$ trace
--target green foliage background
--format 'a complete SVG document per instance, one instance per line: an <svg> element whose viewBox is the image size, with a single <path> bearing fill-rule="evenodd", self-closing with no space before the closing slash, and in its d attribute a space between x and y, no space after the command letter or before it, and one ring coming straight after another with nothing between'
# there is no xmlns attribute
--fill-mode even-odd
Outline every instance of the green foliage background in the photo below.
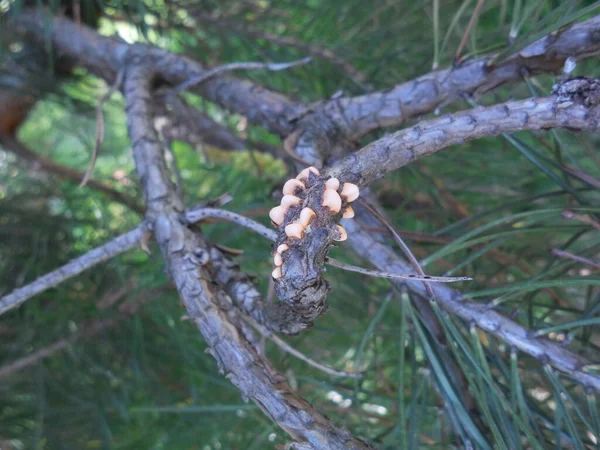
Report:
<svg viewBox="0 0 600 450"><path fill-rule="evenodd" d="M287 442L286 436L222 377L195 326L181 320L185 312L165 275L162 262L134 250L42 294L0 318L0 367L63 339L74 339L61 351L0 381L0 441L17 449L263 449ZM310 331L286 340L312 358L337 368L367 371L363 381L331 378L267 344L268 355L300 393L333 420L382 449L415 448L462 448L467 440L475 448L598 448L599 420L595 396L528 356L512 352L503 342L469 329L470 324L439 314L447 333L448 348L435 341L411 307L409 294L393 291L387 282L329 269L328 277L332 284L331 311ZM497 309L535 331L567 322L573 326L549 335L593 361L599 361L600 281L597 268L552 255L553 247L598 260L600 231L589 224L563 218L563 209L600 218L598 136L560 132L527 133L484 139L444 151L402 169L374 185L396 229L413 233L406 240L431 274L472 275L475 281L455 286L481 303L494 301ZM389 87L451 63L477 2L468 0L200 1L180 1L180 8L162 0L82 2L83 11L96 5L105 13L98 26L103 34L118 34L128 42L145 42L196 58L209 66L238 61L287 61L306 56L306 51L272 43L194 16L199 13L331 50L365 74L371 87L357 85L342 69L317 57L308 65L277 73L254 71L242 75L307 103L322 100L341 90L347 95ZM56 179L0 150L0 294L9 292L137 224L141 217L92 189ZM266 214L289 169L282 161L254 152L225 152L207 148L208 157L178 141L174 146L189 205L230 191L234 199L226 208L268 223ZM95 139L94 105L107 86L80 70L75 78L38 103L18 137L40 155L84 171ZM509 53L563 25L598 14L597 1L488 0L462 54L470 57L494 51ZM139 196L125 124L122 98L117 94L105 105L106 137L93 176L132 196ZM269 243L259 236L231 224L219 223L203 227L211 242L245 250L239 261L266 295L271 268ZM201 99L189 96L189 100L216 120L253 139L279 145L278 139ZM475 100L486 103L548 94L556 78L543 75ZM450 375L439 369L442 358L453 357L467 378L478 408L472 412L450 401L457 396ZM118 324L86 339L90 324L103 319L117 320ZM576 75L599 76L598 63L594 59L578 64ZM142 300L144 305L131 316L120 312L119 305ZM332 255L362 265L345 244ZM444 107L441 114L470 107L466 101ZM0 10L14 12L20 2L2 0ZM565 164L587 174L592 181L567 173Z"/></svg>

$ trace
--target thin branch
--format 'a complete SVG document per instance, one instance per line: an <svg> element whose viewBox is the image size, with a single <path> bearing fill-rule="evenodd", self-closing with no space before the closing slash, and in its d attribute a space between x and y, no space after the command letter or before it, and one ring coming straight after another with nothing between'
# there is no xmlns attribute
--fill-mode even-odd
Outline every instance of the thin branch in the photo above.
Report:
<svg viewBox="0 0 600 450"><path fill-rule="evenodd" d="M119 322L114 319L105 319L103 320L97 320L87 324L80 324L82 331L76 333L67 338L62 338L51 344L26 356L6 364L0 368L0 380L5 379L20 371L54 355L67 348L81 338L94 336L107 329L115 326Z"/></svg>
<svg viewBox="0 0 600 450"><path fill-rule="evenodd" d="M350 372L338 370L319 363L308 357L291 346L251 318L247 316L243 319L249 322L262 336L269 339L280 348L284 351L301 360L313 367L323 372L336 377L355 378L362 378L363 374L359 372Z"/></svg>
<svg viewBox="0 0 600 450"><path fill-rule="evenodd" d="M286 63L271 63L249 62L239 62L226 64L206 71L199 75L181 83L170 91L167 95L168 97L177 95L184 91L201 84L212 78L227 72L242 70L256 70L279 71L306 64L310 62L312 58L308 57L302 59Z"/></svg>
<svg viewBox="0 0 600 450"><path fill-rule="evenodd" d="M314 44L308 44L286 36L282 36L260 30L252 27L246 24L226 20L221 17L216 17L211 14L206 14L201 11L190 8L187 8L188 12L195 18L218 28L230 29L243 34L270 42L274 44L286 47L294 48L308 53L315 57L328 61L337 66L355 82L359 87L368 88L366 75L362 73L351 64L330 50Z"/></svg>
<svg viewBox="0 0 600 450"><path fill-rule="evenodd" d="M402 251L405 256L411 264L418 275L420 275L422 280L428 280L432 277L426 276L420 264L410 249L395 230L381 214L367 202L363 199L359 199L360 203L383 224L392 235L395 241ZM427 281L422 281L430 297L433 297L433 291Z"/></svg>
<svg viewBox="0 0 600 450"><path fill-rule="evenodd" d="M37 154L29 149L22 143L10 136L0 135L0 145L6 150L29 162L40 167L44 170L63 179L78 182L84 177L84 174L72 168L58 164ZM92 179L87 182L89 187L104 193L108 195L113 200L124 205L128 208L138 213L143 213L143 208L135 200L124 193L115 190L109 186L98 181Z"/></svg>
<svg viewBox="0 0 600 450"><path fill-rule="evenodd" d="M573 260L590 266L596 268L600 268L600 261L598 261L580 256L566 251L555 248L551 249L551 253L559 257Z"/></svg>
<svg viewBox="0 0 600 450"><path fill-rule="evenodd" d="M116 38L103 36L92 29L83 25L79 25L64 17L52 16L39 9L35 9L18 14L9 24L17 34L37 42L41 46L53 45L61 56L74 59L78 65L86 68L91 73L108 81L114 80L119 70L137 57L143 57L152 68L156 78L167 84L176 86L189 80L205 76L206 69L197 61L151 46L138 43L133 45ZM229 110L247 117L249 121L265 127L270 131L281 136L286 135L293 131L292 119L306 113L307 109L303 104L292 101L280 94L264 88L246 80L242 80L224 75L209 78L194 89L195 92Z"/></svg>
<svg viewBox="0 0 600 450"><path fill-rule="evenodd" d="M277 239L277 233L263 225L253 220L239 214L229 211L213 208L197 207L184 212L183 217L186 223L190 224L200 222L205 219L210 218L218 218L232 222L254 231L269 240L274 241ZM384 272L367 269L341 262L332 258L328 257L326 262L335 267L348 271L355 272L374 277L390 279L398 279L418 281L448 283L455 282L472 280L472 278L466 277L441 277L428 275L421 271L418 275L410 274Z"/></svg>
<svg viewBox="0 0 600 450"><path fill-rule="evenodd" d="M551 365L585 386L600 392L600 376L585 371L585 367L590 363L558 343L545 339L534 337L532 331L482 304L465 300L459 292L442 284L433 285L436 301L444 310L469 322L474 324L482 330L529 355ZM411 267L386 246L376 242L370 234L361 229L361 225L355 221L349 221L346 227L349 234L354 235L354 248L358 254L373 264L381 270L405 271ZM426 295L424 288L420 283L406 283L408 289L419 295Z"/></svg>
<svg viewBox="0 0 600 450"><path fill-rule="evenodd" d="M562 216L567 219L573 219L591 226L596 229L600 231L600 223L588 215L586 214L577 214L570 211L566 210L562 212Z"/></svg>
<svg viewBox="0 0 600 450"><path fill-rule="evenodd" d="M477 4L465 31L465 32L457 49L455 56L455 61L459 61L463 50L479 16L480 12L485 0L478 0Z"/></svg>
<svg viewBox="0 0 600 450"><path fill-rule="evenodd" d="M162 136L171 141L177 140L185 142L194 148L202 147L206 144L224 150L247 150L254 149L261 152L281 157L282 151L274 146L260 142L240 138L231 130L213 120L196 108L186 102L180 97L172 97L167 100L163 94L157 98L153 106L156 126Z"/></svg>
<svg viewBox="0 0 600 450"><path fill-rule="evenodd" d="M104 136L104 125L103 105L113 94L113 93L119 89L122 83L124 74L122 70L117 73L117 76L114 82L104 94L99 98L96 109L96 136L95 143L91 158L83 178L79 186L80 188L85 186L89 180L93 171L97 158L99 154Z"/></svg>
<svg viewBox="0 0 600 450"><path fill-rule="evenodd" d="M338 261L332 258L327 258L327 263L333 266L344 270L363 274L374 277L397 280L425 281L429 282L448 283L473 280L469 277L444 277L430 276L425 274L421 275L405 274L399 274L388 272L367 269L356 266ZM428 293L429 297L433 296L433 292ZM432 288L428 285L429 289Z"/></svg>
<svg viewBox="0 0 600 450"><path fill-rule="evenodd" d="M62 267L47 274L39 278L33 282L6 295L0 298L0 315L12 309L17 307L31 297L53 287L65 281L98 264L108 260L133 248L139 243L145 228L144 224L139 226L99 247L94 249L79 257L72 260Z"/></svg>
<svg viewBox="0 0 600 450"><path fill-rule="evenodd" d="M186 210L183 215L185 222L189 224L201 222L203 220L209 218L217 218L232 222L252 230L271 241L275 241L277 237L277 233L273 230L253 220L239 214L233 212L215 208L198 207Z"/></svg>
<svg viewBox="0 0 600 450"><path fill-rule="evenodd" d="M67 348L77 341L83 338L89 338L97 335L103 331L112 328L118 324L124 319L131 316L144 304L153 299L150 292L145 291L143 295L137 297L119 307L120 316L115 319L101 319L82 324L77 325L76 329L81 330L65 338L60 339L49 345L26 356L6 364L0 368L0 380L4 379L11 376L20 371L54 355ZM152 291L156 290L161 288L152 289Z"/></svg>

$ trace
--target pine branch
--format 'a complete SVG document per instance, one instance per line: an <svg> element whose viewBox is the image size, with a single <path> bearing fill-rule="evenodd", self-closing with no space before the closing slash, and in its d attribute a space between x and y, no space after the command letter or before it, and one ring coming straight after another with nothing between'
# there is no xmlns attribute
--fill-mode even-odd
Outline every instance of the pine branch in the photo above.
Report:
<svg viewBox="0 0 600 450"><path fill-rule="evenodd" d="M145 291L143 294L123 304L119 308L120 317L108 319L99 319L91 321L87 323L79 324L75 327L79 331L67 337L59 339L51 344L33 352L33 353L6 364L0 367L0 380L10 377L26 368L34 365L40 361L49 358L66 349L78 340L90 338L99 334L103 331L112 328L122 322L125 318L130 317L144 304L153 299L152 292ZM162 292L163 288L157 288L152 290Z"/></svg>
<svg viewBox="0 0 600 450"><path fill-rule="evenodd" d="M179 219L183 206L172 185L157 135L152 126L151 97L150 89L153 69L152 65L143 65L141 61L131 60L140 64L127 69L124 86L128 116L128 127L137 169L148 203L147 217L163 254L168 270L192 321L198 325L221 369L228 373L227 378L240 389L243 395L251 399L284 430L296 440L310 442L315 448L328 449L364 449L372 447L351 436L347 430L335 426L294 393L270 363L259 355L243 334L241 322L233 315L224 313L231 301L221 288L206 281L210 279L210 274L205 267L207 262L201 255L207 255L208 248L201 235L190 230Z"/></svg>
<svg viewBox="0 0 600 450"><path fill-rule="evenodd" d="M192 8L187 8L187 11L195 18L207 24L222 29L229 29L247 36L253 38L261 39L276 45L297 49L305 52L314 57L328 61L339 68L359 86L366 88L367 77L351 64L337 54L330 50L314 44L308 44L286 36L282 36L260 30L255 28L250 25L227 20L223 18L209 14L204 13L200 10Z"/></svg>
<svg viewBox="0 0 600 450"><path fill-rule="evenodd" d="M336 100L340 113L336 121L344 126L350 133L350 137L356 138L378 128L396 126L411 118L417 117L460 99L465 95L480 96L503 85L521 82L524 76L533 76L544 73L555 73L560 72L568 58L578 61L597 55L600 51L600 15L564 28L559 33L542 38L501 61L494 61L495 55L465 61L458 66L432 72L387 90L356 97L344 98ZM335 115L335 109L330 110Z"/></svg>
<svg viewBox="0 0 600 450"><path fill-rule="evenodd" d="M72 260L62 267L47 274L39 278L33 282L21 288L15 290L9 294L0 298L0 315L20 305L28 299L67 280L96 265L106 261L139 245L140 240L145 228L143 224L101 246L94 249L79 257Z"/></svg>
<svg viewBox="0 0 600 450"><path fill-rule="evenodd" d="M427 156L454 145L460 145L467 141L484 137L527 130L552 129L563 129L594 132L599 129L600 108L597 104L600 100L600 83L594 80L589 80L579 93L575 93L567 100L555 96L544 98L534 98L504 103L488 107L474 109L447 115L441 118L422 122L415 126L386 136L369 144L360 150L348 156L329 170L328 174L343 181L352 182L362 186L366 186L384 175L408 164L421 157Z"/></svg>
<svg viewBox="0 0 600 450"><path fill-rule="evenodd" d="M116 78L118 71L137 56L143 56L152 67L156 78L169 85L175 86L194 78L201 77L208 72L199 62L155 47L142 44L128 44L117 38L106 37L83 25L77 24L66 18L50 16L40 10L36 9L20 13L11 23L17 33L44 46L52 44L60 56L72 58L78 65L84 67L93 74L112 84ZM252 122L265 127L270 131L279 135L286 135L293 130L290 121L306 112L305 106L288 100L285 96L268 90L248 81L222 75L208 79L191 90L229 110L245 116Z"/></svg>
<svg viewBox="0 0 600 450"><path fill-rule="evenodd" d="M441 284L433 284L433 288L437 302L445 311L475 325L482 330L498 338L508 344L537 359L544 364L548 364L579 382L584 386L600 393L600 377L590 372L586 372L586 368L590 363L556 342L541 338L536 338L533 331L520 325L483 304L471 302L463 298L460 292ZM386 246L376 242L370 234L361 229L361 224L357 221L347 224L348 232L354 236L354 248L357 253L382 270L404 271L411 267ZM427 295L422 284L414 282L405 283L410 291L422 296Z"/></svg>
<svg viewBox="0 0 600 450"><path fill-rule="evenodd" d="M185 142L195 148L199 147L204 144L216 147L225 150L254 150L280 157L284 153L274 146L259 142L243 139L235 135L232 130L216 122L197 109L178 97L171 97L168 101L171 108L167 108L167 100L164 96L160 96L154 103L155 126L161 134L170 140L177 140Z"/></svg>

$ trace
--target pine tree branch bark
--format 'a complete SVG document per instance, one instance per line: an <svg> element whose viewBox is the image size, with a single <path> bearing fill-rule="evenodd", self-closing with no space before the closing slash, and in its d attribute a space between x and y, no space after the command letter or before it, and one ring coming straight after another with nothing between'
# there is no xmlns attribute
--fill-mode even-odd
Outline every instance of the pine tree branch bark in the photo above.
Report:
<svg viewBox="0 0 600 450"><path fill-rule="evenodd" d="M208 246L200 234L192 231L181 222L180 215L183 211L183 205L171 182L158 137L152 125L151 86L155 74L153 63L141 58L130 60L136 65L130 65L126 73L124 87L128 120L128 128L133 147L135 163L145 194L148 207L147 220L153 231L166 263L168 272L176 287L192 321L197 324L220 368L245 397L253 400L266 414L295 440L306 443L317 449L369 449L369 445L355 438L346 430L335 426L304 400L296 395L271 364L261 356L249 342L244 334L240 319L232 309L231 300L221 286L211 283L210 273L206 270Z"/></svg>

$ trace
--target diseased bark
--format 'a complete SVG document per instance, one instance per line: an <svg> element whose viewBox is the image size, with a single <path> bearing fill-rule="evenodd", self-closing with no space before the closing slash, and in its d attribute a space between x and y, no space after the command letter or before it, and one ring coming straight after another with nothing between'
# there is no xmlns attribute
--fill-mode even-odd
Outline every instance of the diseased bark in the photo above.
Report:
<svg viewBox="0 0 600 450"><path fill-rule="evenodd" d="M153 76L153 66L138 60L139 66L131 66L127 71L124 86L128 116L128 128L132 143L137 170L145 192L148 206L147 217L166 261L168 272L174 283L191 318L199 327L222 371L227 372L227 377L246 397L251 399L270 417L295 440L308 443L315 449L368 449L369 445L352 437L347 430L336 427L304 400L293 393L284 379L269 362L259 355L244 335L240 321L232 307L230 298L220 285L209 282L211 273L206 269L208 246L200 234L192 232L179 220L184 207L171 182L156 132L152 129L151 94L150 88Z"/></svg>
<svg viewBox="0 0 600 450"><path fill-rule="evenodd" d="M557 96L511 102L484 108L478 108L449 115L442 118L423 122L416 126L391 134L369 144L360 150L351 154L313 180L310 187L303 191L300 205L290 210L280 227L277 245L286 242L290 245L290 254L282 266L283 277L276 281L276 291L280 299L294 305L300 304L311 321L326 308L326 298L329 294L327 282L321 277L326 255L333 244L336 224L340 221L345 205L345 199L340 213L332 214L321 206L324 189L323 184L330 176L339 179L340 183L348 182L366 186L387 174L419 158L472 139L525 130L564 128L574 130L596 131L600 126L600 83L594 80L574 79L557 87ZM285 232L285 226L296 219L302 207L311 207L316 213L314 231L299 240L294 239L292 245Z"/></svg>

